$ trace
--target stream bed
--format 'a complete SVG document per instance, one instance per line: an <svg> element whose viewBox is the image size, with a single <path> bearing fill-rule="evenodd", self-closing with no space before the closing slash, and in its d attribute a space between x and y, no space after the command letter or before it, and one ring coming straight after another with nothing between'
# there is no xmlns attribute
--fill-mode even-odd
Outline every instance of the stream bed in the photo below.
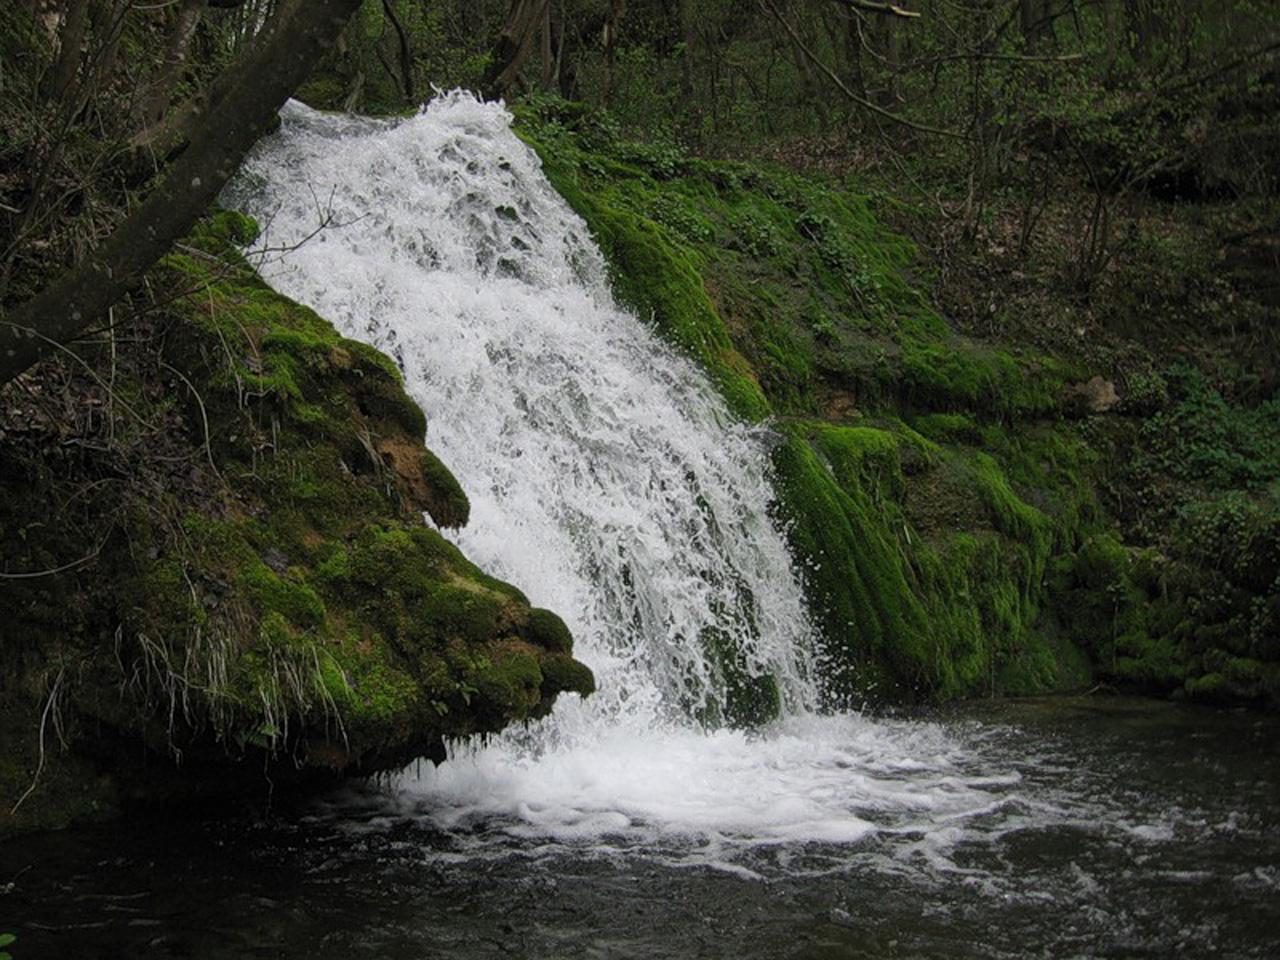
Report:
<svg viewBox="0 0 1280 960"><path fill-rule="evenodd" d="M1280 941L1280 718L1114 697L976 703L921 717L827 719L822 737L848 740L845 756L830 743L821 753L827 777L805 779L791 804L812 805L817 790L834 810L843 795L849 830L802 828L793 839L769 825L802 822L776 786L786 772L761 744L788 743L786 731L767 731L752 740L753 776L734 785L718 807L695 819L676 800L699 793L691 770L671 772L681 783L655 783L647 809L634 808L634 784L621 791L612 811L600 796L572 828L561 814L550 828L536 799L462 806L435 782L449 764L334 793L301 808L212 820L170 815L26 838L0 846L0 931L17 933L14 959L125 957L632 958L1275 957ZM875 800L896 786L902 795L892 805Z"/></svg>

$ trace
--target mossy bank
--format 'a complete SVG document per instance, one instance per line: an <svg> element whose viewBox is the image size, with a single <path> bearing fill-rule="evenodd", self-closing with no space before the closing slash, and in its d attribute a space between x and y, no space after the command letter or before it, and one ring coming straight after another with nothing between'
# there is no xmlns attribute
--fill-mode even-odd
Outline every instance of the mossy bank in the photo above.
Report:
<svg viewBox="0 0 1280 960"><path fill-rule="evenodd" d="M55 359L6 389L0 409L0 589L6 657L0 672L1 797L0 831L60 825L75 817L113 812L133 799L224 790L263 794L270 786L389 769L418 756L439 756L443 738L493 730L545 712L559 693L589 694L592 674L571 656L572 639L562 620L472 565L440 530L466 523L468 500L446 467L423 446L424 415L405 393L395 364L369 347L340 337L327 321L268 289L236 250L256 231L247 219L225 212L207 220L147 278L145 319L127 334L108 329L83 351L84 360Z"/></svg>
<svg viewBox="0 0 1280 960"><path fill-rule="evenodd" d="M908 242L880 225L900 202L857 182L761 164L691 159L673 145L630 143L606 115L554 100L536 99L518 110L517 129L540 154L548 177L589 226L610 262L616 294L666 337L704 365L737 415L774 425L776 505L803 568L810 604L823 636L823 674L831 703L1028 694L1112 685L1154 693L1280 704L1280 568L1277 564L1277 422L1264 395L1232 405L1199 378L1200 432L1167 428L1190 421L1176 369L1125 386L1123 399L1080 352L1049 353L1022 340L962 336L916 288L928 269ZM1143 536L1121 502L1139 481L1165 486L1166 473L1196 451L1236 469L1168 503L1169 535ZM1247 553L1248 561L1205 564L1205 538L1197 523ZM1203 408L1216 402L1230 424L1210 437Z"/></svg>

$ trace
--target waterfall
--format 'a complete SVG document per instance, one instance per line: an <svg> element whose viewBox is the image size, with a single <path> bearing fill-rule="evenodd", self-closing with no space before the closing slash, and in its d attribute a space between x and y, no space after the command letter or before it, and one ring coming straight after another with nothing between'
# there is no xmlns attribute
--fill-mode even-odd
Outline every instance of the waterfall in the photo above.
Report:
<svg viewBox="0 0 1280 960"><path fill-rule="evenodd" d="M537 156L511 132L507 112L456 93L401 123L329 117L292 103L284 112L284 129L248 163L249 194L241 202L266 225L267 245L292 245L325 222L332 224L263 272L279 289L331 319L344 334L373 344L397 359L409 391L428 415L428 443L453 470L472 501L471 523L453 536L469 558L563 616L576 637L575 654L597 672L600 690L591 711L606 716L641 713L648 722L720 715L725 701L724 668L707 648L728 649L748 676L773 678L791 712L812 704L807 623L801 589L782 534L770 521L767 437L760 429L734 422L703 373L612 300L604 264L583 223L544 180Z"/></svg>
<svg viewBox="0 0 1280 960"><path fill-rule="evenodd" d="M770 514L769 432L733 419L703 372L612 299L605 265L584 224L544 179L537 156L512 133L505 108L456 93L438 99L414 118L386 121L321 114L293 102L283 111L281 130L259 145L223 201L256 217L264 228L262 273L278 290L316 309L346 335L373 344L395 358L428 420L428 443L453 470L472 501L470 525L450 533L470 559L563 616L576 638L575 655L594 670L600 691L586 700L566 695L548 718L488 740L454 744L448 762L401 777L400 800L446 828L500 818L507 836L731 835L768 843L785 838L849 841L924 806L944 815L987 806L990 781L970 785L958 774L956 746L935 726L877 724L856 716L816 717L811 635L798 571ZM735 730L722 722L734 684L772 691L782 716L765 730Z"/></svg>

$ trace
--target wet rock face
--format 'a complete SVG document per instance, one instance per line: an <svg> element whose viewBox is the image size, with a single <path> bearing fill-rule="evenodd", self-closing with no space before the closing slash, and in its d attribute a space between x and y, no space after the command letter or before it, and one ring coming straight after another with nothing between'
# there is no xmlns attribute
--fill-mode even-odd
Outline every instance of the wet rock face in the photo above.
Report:
<svg viewBox="0 0 1280 960"><path fill-rule="evenodd" d="M484 574L422 518L424 510L443 528L466 523L467 498L446 467L423 446L424 415L405 394L394 364L374 349L339 337L326 320L267 289L229 244L252 226L224 213L204 224L150 279L171 298L154 330L116 359L114 397L132 408L147 429L44 418L46 436L9 428L28 412L17 403L2 408L4 570L54 569L87 541L98 553L58 574L0 583L7 623L0 683L8 757L0 774L6 812L33 781L36 786L16 813L0 820L0 833L111 811L131 797L210 789L238 789L267 770L277 785L323 773L370 773L440 752L442 738L489 730L545 712L560 692L590 693L591 671L571 657L572 637L554 612L532 608L519 589ZM75 514L42 509L52 490L77 492ZM25 386L36 398L64 372L39 367ZM85 451L73 459L47 456L57 434ZM72 798L59 771L74 766L89 783ZM64 803L53 813L48 793L60 786ZM140 755L151 774L132 777ZM95 779L104 764L116 772Z"/></svg>

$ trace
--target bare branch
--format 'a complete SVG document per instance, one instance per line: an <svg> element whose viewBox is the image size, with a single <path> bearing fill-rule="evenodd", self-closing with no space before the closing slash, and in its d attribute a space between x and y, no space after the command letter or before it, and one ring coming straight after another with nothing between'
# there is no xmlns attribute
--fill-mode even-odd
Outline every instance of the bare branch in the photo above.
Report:
<svg viewBox="0 0 1280 960"><path fill-rule="evenodd" d="M799 50L817 67L821 70L844 95L857 104L897 124L923 132L963 140L971 139L965 134L960 132L917 123L891 111L857 94L849 88L829 66L814 54L812 50L805 44L789 21L784 17L772 0L759 0L761 7L772 15L787 32Z"/></svg>
<svg viewBox="0 0 1280 960"><path fill-rule="evenodd" d="M918 12L908 10L891 3L881 2L874 2L874 0L833 0L833 1L854 11L859 11L913 19L922 15Z"/></svg>

